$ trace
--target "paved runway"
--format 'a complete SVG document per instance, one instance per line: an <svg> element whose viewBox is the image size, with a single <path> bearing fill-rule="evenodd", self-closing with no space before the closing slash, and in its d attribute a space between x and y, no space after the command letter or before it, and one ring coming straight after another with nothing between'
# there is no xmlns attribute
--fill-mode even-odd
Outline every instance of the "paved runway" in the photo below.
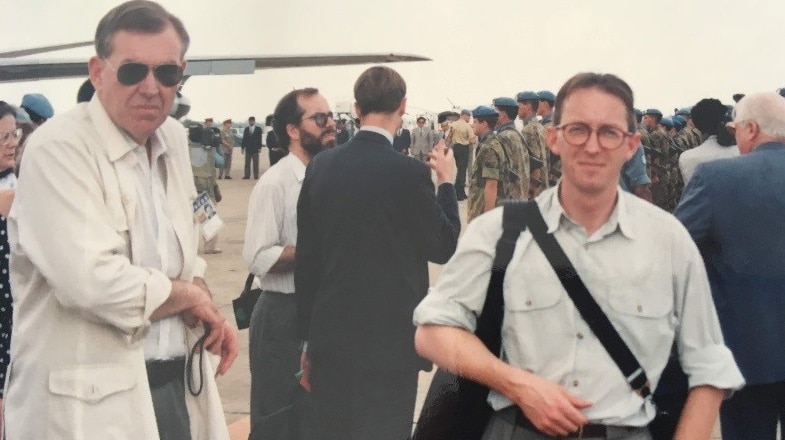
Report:
<svg viewBox="0 0 785 440"><path fill-rule="evenodd" d="M218 247L224 251L220 254L203 256L208 263L207 280L221 311L228 320L234 321L231 302L240 292L248 273L241 254L245 231L248 199L256 180L241 180L244 160L239 148L234 148L232 180L218 180L223 199L218 206L218 212L226 225L219 236ZM233 440L247 440L249 430L249 401L250 379L248 353L248 331L242 330L239 337L240 353L236 361L227 374L217 379L226 417ZM413 417L415 421L432 375L431 373L421 373L418 394L417 404ZM260 171L264 172L269 166L267 151L264 147L260 154ZM440 265L429 264L431 284L435 281L440 271ZM460 213L465 227L466 202L460 202ZM711 438L719 440L719 429L715 426L715 433Z"/></svg>

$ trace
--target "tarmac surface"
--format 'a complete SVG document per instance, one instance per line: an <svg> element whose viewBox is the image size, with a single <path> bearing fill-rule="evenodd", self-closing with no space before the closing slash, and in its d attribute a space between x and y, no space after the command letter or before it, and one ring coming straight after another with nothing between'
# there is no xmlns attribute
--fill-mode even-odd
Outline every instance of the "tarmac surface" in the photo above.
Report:
<svg viewBox="0 0 785 440"><path fill-rule="evenodd" d="M219 254L201 255L208 263L206 280L222 313L230 322L235 323L231 301L241 293L248 272L242 257L242 250L246 225L248 199L257 179L242 180L244 160L239 148L235 148L232 164L231 180L218 180L223 199L218 205L218 214L226 225L219 234L217 247L223 251ZM248 330L241 330L239 334L239 354L237 360L226 374L217 379L218 386L232 440L247 440L249 431L250 374L248 351ZM416 422L433 373L420 372L417 401L412 422ZM260 175L269 167L268 152L267 148L263 148L260 153ZM429 264L431 286L436 281L441 269L441 265ZM466 202L460 202L459 207L463 227L465 227L466 209ZM718 424L711 439L720 439Z"/></svg>

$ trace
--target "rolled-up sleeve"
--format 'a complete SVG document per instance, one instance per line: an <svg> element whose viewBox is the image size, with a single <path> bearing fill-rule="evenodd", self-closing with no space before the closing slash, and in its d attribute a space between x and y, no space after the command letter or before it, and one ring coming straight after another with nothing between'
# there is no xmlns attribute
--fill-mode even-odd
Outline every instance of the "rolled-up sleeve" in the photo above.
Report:
<svg viewBox="0 0 785 440"><path fill-rule="evenodd" d="M707 385L730 391L741 389L745 382L731 352L724 343L705 268L697 248L690 239L686 231L682 230L683 238L675 241L680 248L674 255L674 271L677 275L675 279L676 303L679 319L676 337L681 366L689 378L689 387Z"/></svg>
<svg viewBox="0 0 785 440"><path fill-rule="evenodd" d="M283 188L273 183L268 183L266 179L259 182L252 192L249 202L248 213L243 252L243 256L250 272L260 278L265 276L280 257L284 248L281 244L281 233L280 228L283 223L284 199Z"/></svg>
<svg viewBox="0 0 785 440"><path fill-rule="evenodd" d="M481 313L487 292L495 250L495 245L502 233L501 222L502 208L497 208L472 221L458 243L456 252L443 268L436 285L432 288L414 311L413 321L416 326L429 324L459 327L472 331L475 329L477 316Z"/></svg>

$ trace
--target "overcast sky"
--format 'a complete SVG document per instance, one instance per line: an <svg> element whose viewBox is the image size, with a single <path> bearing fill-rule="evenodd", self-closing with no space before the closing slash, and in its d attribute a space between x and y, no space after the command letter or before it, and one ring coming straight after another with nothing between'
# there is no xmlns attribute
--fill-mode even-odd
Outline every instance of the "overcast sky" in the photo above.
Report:
<svg viewBox="0 0 785 440"><path fill-rule="evenodd" d="M183 20L193 40L188 55L258 55L393 52L423 55L435 60L431 62L390 64L407 80L410 113L447 110L453 106L472 107L498 96L512 96L519 91L549 89L555 93L565 80L579 71L615 72L634 88L636 108L658 107L667 115L677 106L691 105L705 97L714 97L731 104L732 93L762 91L785 87L784 29L785 0L672 0L648 1L610 0L535 1L513 0L276 0L164 0L160 3ZM191 77L183 91L193 102L190 117L243 120L253 113L258 117L271 113L277 100L291 88L317 86L332 104L352 99L352 83L367 66L259 70L253 75ZM119 1L77 0L0 0L3 22L0 26L0 51L92 39L97 21ZM41 92L49 97L58 113L74 105L76 93L82 79L0 84L0 98L16 104L26 92ZM48 58L88 59L93 53L92 47L44 55Z"/></svg>

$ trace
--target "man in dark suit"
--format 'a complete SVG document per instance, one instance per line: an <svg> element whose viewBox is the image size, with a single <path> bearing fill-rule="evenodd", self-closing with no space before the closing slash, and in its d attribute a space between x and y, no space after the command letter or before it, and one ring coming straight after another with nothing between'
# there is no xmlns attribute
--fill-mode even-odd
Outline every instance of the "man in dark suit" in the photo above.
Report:
<svg viewBox="0 0 785 440"><path fill-rule="evenodd" d="M408 150L411 143L411 138L409 129L400 127L395 133L393 141L393 149L398 152L404 154L408 154Z"/></svg>
<svg viewBox="0 0 785 440"><path fill-rule="evenodd" d="M741 157L711 161L699 165L684 191L682 198L674 214L686 227L702 251L725 341L732 352L748 385L723 403L720 414L723 440L775 439L778 419L782 423L785 410L785 328L783 318L785 303L785 197L785 100L775 92L745 96L736 106L733 127Z"/></svg>
<svg viewBox="0 0 785 440"><path fill-rule="evenodd" d="M241 153L245 154L244 174L243 179L249 179L251 174L251 166L253 166L253 173L254 179L258 179L259 173L259 152L262 146L262 128L255 125L255 117L251 116L248 121L250 125L244 129L241 145Z"/></svg>
<svg viewBox="0 0 785 440"><path fill-rule="evenodd" d="M426 293L429 283L427 262L445 263L454 252L460 227L455 189L452 152L441 143L432 150L428 165L395 152L392 147L393 134L400 125L406 106L406 85L400 75L389 67L368 68L357 80L354 87L356 113L360 115L362 128L348 143L316 155L308 167L298 202L298 233L295 275L298 309L298 329L304 342L302 386L311 391L315 422L306 428L310 440L406 439L411 431L419 369L430 368L430 364L416 354L413 341L412 311ZM435 171L439 188L435 192L429 167Z"/></svg>

